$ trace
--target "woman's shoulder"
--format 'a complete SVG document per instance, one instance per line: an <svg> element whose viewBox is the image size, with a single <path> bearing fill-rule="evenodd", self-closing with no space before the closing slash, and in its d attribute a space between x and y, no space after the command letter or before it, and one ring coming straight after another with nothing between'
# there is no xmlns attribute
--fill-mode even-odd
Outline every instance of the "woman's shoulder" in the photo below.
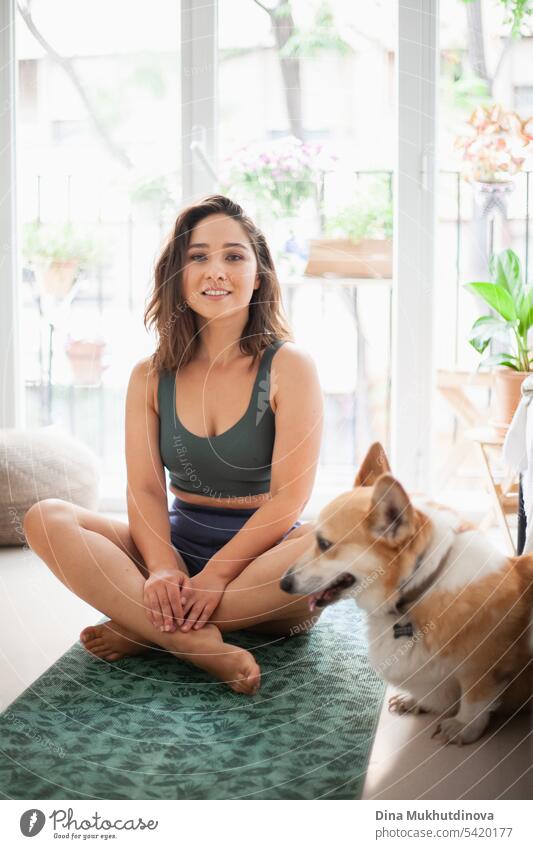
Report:
<svg viewBox="0 0 533 849"><path fill-rule="evenodd" d="M274 367L294 376L316 373L316 365L312 356L307 350L291 341L287 340L275 351L272 362Z"/></svg>
<svg viewBox="0 0 533 849"><path fill-rule="evenodd" d="M298 399L301 395L305 396L312 392L320 393L320 388L318 372L314 359L307 350L292 342L287 341L276 350L272 363L271 388L272 386L271 405L274 413L284 398Z"/></svg>
<svg viewBox="0 0 533 849"><path fill-rule="evenodd" d="M158 389L160 374L159 370L155 367L153 360L153 356L149 356L140 360L133 366L130 377L130 386L137 389L142 388L145 394L145 398L156 411L158 411L157 398Z"/></svg>

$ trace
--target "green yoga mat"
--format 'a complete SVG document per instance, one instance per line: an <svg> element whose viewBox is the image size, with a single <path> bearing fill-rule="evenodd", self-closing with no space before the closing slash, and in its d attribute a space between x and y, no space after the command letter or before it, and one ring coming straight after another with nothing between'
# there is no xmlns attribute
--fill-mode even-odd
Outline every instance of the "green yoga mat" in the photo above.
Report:
<svg viewBox="0 0 533 849"><path fill-rule="evenodd" d="M288 639L258 636L243 632L232 636L232 641L253 650L262 670L262 688L254 697L239 696L203 672L159 651L110 663L89 655L78 642L0 715L0 796L15 799L352 799L360 797L385 687L368 665L363 618L354 603L348 600L329 607L311 632Z"/></svg>

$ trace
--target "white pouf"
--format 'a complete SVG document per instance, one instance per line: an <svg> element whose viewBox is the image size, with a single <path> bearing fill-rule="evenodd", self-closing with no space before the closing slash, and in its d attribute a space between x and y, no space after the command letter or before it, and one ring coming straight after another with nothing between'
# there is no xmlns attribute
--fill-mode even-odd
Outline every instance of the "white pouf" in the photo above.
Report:
<svg viewBox="0 0 533 849"><path fill-rule="evenodd" d="M0 545L24 545L26 541L23 530L23 519L28 509L36 502L46 498L59 498L96 511L98 504L99 462L95 454L85 445L59 426L52 425L45 427L25 430L15 429L0 429Z"/></svg>

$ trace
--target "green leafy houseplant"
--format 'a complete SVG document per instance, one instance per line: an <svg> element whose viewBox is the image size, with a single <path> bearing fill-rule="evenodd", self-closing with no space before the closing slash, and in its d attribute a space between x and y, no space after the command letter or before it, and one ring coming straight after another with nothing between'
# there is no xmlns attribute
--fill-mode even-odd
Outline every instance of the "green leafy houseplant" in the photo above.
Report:
<svg viewBox="0 0 533 849"><path fill-rule="evenodd" d="M25 259L31 262L47 261L52 262L65 262L74 261L81 265L89 265L98 261L102 255L101 244L89 233L81 230L69 222L58 225L54 224L46 224L35 220L25 225L22 251Z"/></svg>
<svg viewBox="0 0 533 849"><path fill-rule="evenodd" d="M159 174L152 176L146 176L139 179L130 187L130 200L135 206L147 208L149 214L158 217L163 218L179 205L175 188L179 185L179 176L176 172L166 174Z"/></svg>
<svg viewBox="0 0 533 849"><path fill-rule="evenodd" d="M491 278L491 282L470 282L464 287L474 294L480 296L496 314L483 315L474 322L469 341L478 353L483 354L493 339L497 339L507 343L506 350L485 358L480 365L487 366L497 365L506 367L517 372L529 372L532 360L530 353L532 348L528 346L528 333L533 324L533 289L524 282L518 256L509 249L491 257L489 268Z"/></svg>
<svg viewBox="0 0 533 849"><path fill-rule="evenodd" d="M393 211L388 178L366 175L372 178L361 187L359 180L355 187L353 201L337 211L336 215L329 215L324 222L324 238L311 239L308 262L305 271L307 276L324 276L362 278L390 278L392 273L392 255Z"/></svg>
<svg viewBox="0 0 533 849"><path fill-rule="evenodd" d="M81 269L86 269L106 261L109 251L109 247L102 238L95 235L95 231L77 226L69 222L58 224L44 224L37 219L25 225L22 251L25 259L32 265L38 290L41 294L64 298L73 290L74 281Z"/></svg>
<svg viewBox="0 0 533 849"><path fill-rule="evenodd" d="M392 202L386 194L387 190L383 187L376 185L371 192L358 196L357 201L343 208L325 222L325 236L331 238L347 238L355 244L366 238L375 239L391 239L393 231L393 215Z"/></svg>
<svg viewBox="0 0 533 849"><path fill-rule="evenodd" d="M503 7L506 13L506 23L511 25L511 36L514 38L520 37L523 24L527 23L527 18L533 14L533 4L532 0L495 0L499 5ZM462 0L466 4L473 2L473 0Z"/></svg>

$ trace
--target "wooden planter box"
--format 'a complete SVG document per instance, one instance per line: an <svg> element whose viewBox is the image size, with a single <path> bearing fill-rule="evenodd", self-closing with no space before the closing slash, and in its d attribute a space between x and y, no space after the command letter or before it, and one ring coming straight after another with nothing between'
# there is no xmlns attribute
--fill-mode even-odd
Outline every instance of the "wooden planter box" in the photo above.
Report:
<svg viewBox="0 0 533 849"><path fill-rule="evenodd" d="M347 239L316 239L310 241L310 253L304 274L310 276L321 276L367 278L392 278L392 240L365 239L356 244Z"/></svg>

